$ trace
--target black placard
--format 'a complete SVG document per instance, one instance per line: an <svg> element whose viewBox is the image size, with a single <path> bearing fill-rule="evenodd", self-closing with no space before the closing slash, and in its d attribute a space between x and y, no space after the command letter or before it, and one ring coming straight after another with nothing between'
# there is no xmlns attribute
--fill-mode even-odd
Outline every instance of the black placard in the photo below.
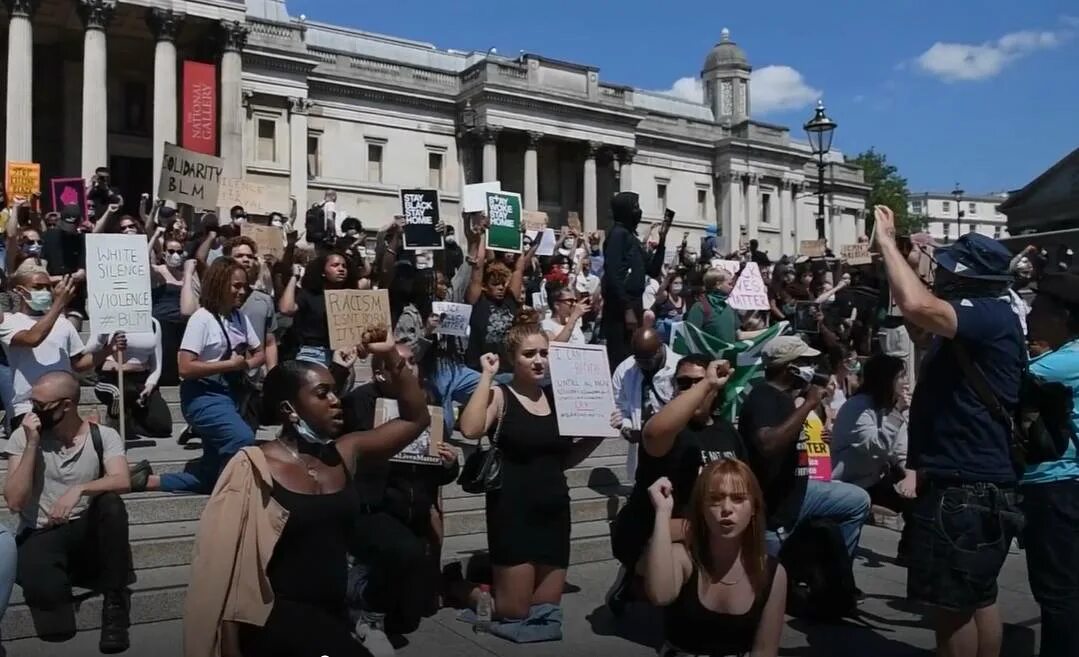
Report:
<svg viewBox="0 0 1079 657"><path fill-rule="evenodd" d="M411 250L444 249L443 235L438 232L435 227L440 221L440 215L438 191L431 189L412 189L410 190L401 190L401 213L404 218L404 249Z"/></svg>

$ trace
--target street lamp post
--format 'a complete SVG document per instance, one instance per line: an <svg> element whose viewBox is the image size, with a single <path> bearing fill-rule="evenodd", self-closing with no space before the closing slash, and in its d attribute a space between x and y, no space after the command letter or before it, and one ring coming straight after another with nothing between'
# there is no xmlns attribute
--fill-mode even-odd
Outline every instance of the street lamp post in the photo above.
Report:
<svg viewBox="0 0 1079 657"><path fill-rule="evenodd" d="M824 183L825 157L830 150L833 136L837 123L826 116L823 101L819 99L814 116L803 125L809 139L812 152L818 159L818 208L817 227L818 239L825 239L825 196Z"/></svg>
<svg viewBox="0 0 1079 657"><path fill-rule="evenodd" d="M964 192L964 190L960 188L958 181L952 191L952 195L955 201L956 207L956 239L962 236L961 229L961 219L963 215L961 208L961 204Z"/></svg>

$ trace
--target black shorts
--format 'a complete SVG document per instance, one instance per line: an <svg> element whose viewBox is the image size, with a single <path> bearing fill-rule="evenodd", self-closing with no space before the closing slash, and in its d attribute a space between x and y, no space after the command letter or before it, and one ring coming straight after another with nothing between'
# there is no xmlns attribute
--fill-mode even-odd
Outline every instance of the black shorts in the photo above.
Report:
<svg viewBox="0 0 1079 657"><path fill-rule="evenodd" d="M988 483L949 482L929 480L923 484L911 514L912 525L909 536L908 597L949 610L971 611L995 604L997 596L997 578L1006 558L1013 538L1022 530L1022 516L1017 506L1015 490Z"/></svg>

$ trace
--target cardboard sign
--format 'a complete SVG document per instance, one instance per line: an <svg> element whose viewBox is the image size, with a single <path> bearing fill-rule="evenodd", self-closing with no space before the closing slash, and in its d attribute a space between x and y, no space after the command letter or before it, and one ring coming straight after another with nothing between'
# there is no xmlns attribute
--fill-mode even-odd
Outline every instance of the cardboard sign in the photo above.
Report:
<svg viewBox="0 0 1079 657"><path fill-rule="evenodd" d="M473 305L467 304L444 302L433 302L432 307L432 312L442 316L437 332L440 335L469 337L470 321Z"/></svg>
<svg viewBox="0 0 1079 657"><path fill-rule="evenodd" d="M579 234L583 231L581 220L578 212L572 211L567 212L567 223L570 229Z"/></svg>
<svg viewBox="0 0 1079 657"><path fill-rule="evenodd" d="M440 221L440 208L438 191L433 189L400 190L402 213L404 219L404 241L403 248L407 250L434 249L444 249L443 235L436 230L436 226Z"/></svg>
<svg viewBox="0 0 1079 657"><path fill-rule="evenodd" d="M330 344L331 350L350 349L361 343L364 331L377 327L392 331L388 290L348 290L324 290Z"/></svg>
<svg viewBox="0 0 1079 657"><path fill-rule="evenodd" d="M29 201L33 194L40 194L41 188L41 171L40 164L36 163L10 162L6 164L5 185L7 206L12 207L17 196Z"/></svg>
<svg viewBox="0 0 1079 657"><path fill-rule="evenodd" d="M85 235L87 270L87 296L86 305L90 320L91 335L111 334L117 331L132 333L152 333L150 275L147 239L142 235L94 234Z"/></svg>
<svg viewBox="0 0 1079 657"><path fill-rule="evenodd" d="M827 240L804 240L800 242L800 254L809 257L825 257L827 245Z"/></svg>
<svg viewBox="0 0 1079 657"><path fill-rule="evenodd" d="M506 192L487 192L487 214L489 222L489 227L486 233L486 249L522 253L522 238L521 229L522 213L521 198L519 194Z"/></svg>
<svg viewBox="0 0 1079 657"><path fill-rule="evenodd" d="M250 237L256 244L258 256L270 255L279 260L283 257L285 248L283 229L280 227L257 224L245 221L240 226L242 236Z"/></svg>
<svg viewBox="0 0 1079 657"><path fill-rule="evenodd" d="M501 183L497 181L482 183L464 185L462 205L462 212L466 213L479 212L486 212L487 208L487 193L494 192L502 192Z"/></svg>
<svg viewBox="0 0 1079 657"><path fill-rule="evenodd" d="M287 215L290 204L286 190L277 187L234 178L225 178L220 181L217 206L221 211L221 216L226 216L232 207L238 205L243 207L247 214L267 216L275 212Z"/></svg>
<svg viewBox="0 0 1079 657"><path fill-rule="evenodd" d="M217 208L219 202L221 177L223 170L223 160L218 157L196 153L169 143L164 143L164 152L158 189L158 197L166 200L187 204L200 209Z"/></svg>
<svg viewBox="0 0 1079 657"><path fill-rule="evenodd" d="M770 309L767 291L757 263L748 262L742 270L728 299L729 306L737 310L766 310Z"/></svg>
<svg viewBox="0 0 1079 657"><path fill-rule="evenodd" d="M532 293L531 297L532 303L532 308L545 314L549 307L545 288L539 292Z"/></svg>
<svg viewBox="0 0 1079 657"><path fill-rule="evenodd" d="M872 263L872 257L870 254L870 247L869 243L856 243L858 244L845 245L841 247L841 256L849 265L864 265Z"/></svg>
<svg viewBox="0 0 1079 657"><path fill-rule="evenodd" d="M547 213L542 212L523 210L522 215L522 220L526 231L542 231L548 228L549 220Z"/></svg>
<svg viewBox="0 0 1079 657"><path fill-rule="evenodd" d="M610 417L615 409L612 384L606 349L600 345L574 345L552 342L549 346L549 365L559 430L561 436L600 437L618 437L621 433L610 426Z"/></svg>
<svg viewBox="0 0 1079 657"><path fill-rule="evenodd" d="M67 205L74 205L81 209L83 222L88 220L87 200L87 192L84 178L55 178L50 181L52 200L52 211L59 212Z"/></svg>
<svg viewBox="0 0 1079 657"><path fill-rule="evenodd" d="M438 450L439 446L443 443L445 426L443 416L443 408L435 406L429 406L430 424L415 440L388 460L396 462L425 465L438 465L442 463ZM399 418L399 409L397 401L393 399L379 398L376 401L374 426L377 427L390 421Z"/></svg>
<svg viewBox="0 0 1079 657"><path fill-rule="evenodd" d="M809 479L816 481L831 481L832 470L829 444L823 440L823 423L813 411L805 422L803 429L808 460Z"/></svg>
<svg viewBox="0 0 1079 657"><path fill-rule="evenodd" d="M713 259L710 264L714 268L721 269L730 273L732 277L737 276L741 268L741 262L736 260Z"/></svg>
<svg viewBox="0 0 1079 657"><path fill-rule="evenodd" d="M541 231L531 230L526 230L526 235L532 244L538 239L540 240L539 246L536 252L536 256L553 256L558 242L556 232L552 229L548 228Z"/></svg>

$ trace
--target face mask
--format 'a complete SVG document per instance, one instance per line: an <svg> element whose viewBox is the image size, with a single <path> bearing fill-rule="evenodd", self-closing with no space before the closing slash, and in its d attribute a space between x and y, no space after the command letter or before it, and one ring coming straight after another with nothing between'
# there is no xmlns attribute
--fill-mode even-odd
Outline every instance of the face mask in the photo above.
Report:
<svg viewBox="0 0 1079 657"><path fill-rule="evenodd" d="M48 431L54 428L63 420L64 416L63 411L57 412L60 408L59 404L58 406L50 409L38 411L34 411L40 421L42 430Z"/></svg>
<svg viewBox="0 0 1079 657"><path fill-rule="evenodd" d="M672 285L671 288L671 293L676 295L681 294L681 293L683 289L682 285Z"/></svg>
<svg viewBox="0 0 1079 657"><path fill-rule="evenodd" d="M41 251L41 243L25 243L22 247L22 251L25 255L33 257L40 255Z"/></svg>
<svg viewBox="0 0 1079 657"><path fill-rule="evenodd" d="M167 266L173 268L177 268L181 267L184 261L183 255L181 254L170 253L166 256L165 261Z"/></svg>
<svg viewBox="0 0 1079 657"><path fill-rule="evenodd" d="M291 425L292 430L295 436L310 444L325 445L333 441L329 439L323 438L316 433L305 420L296 413L297 417L297 422ZM291 412L295 413L294 408Z"/></svg>
<svg viewBox="0 0 1079 657"><path fill-rule="evenodd" d="M806 384L811 383L816 372L816 368L812 366L804 365L802 366L792 366L790 370L792 375L793 375L798 379Z"/></svg>
<svg viewBox="0 0 1079 657"><path fill-rule="evenodd" d="M33 310L37 312L45 312L52 306L52 292L49 290L31 290L27 302L28 306Z"/></svg>
<svg viewBox="0 0 1079 657"><path fill-rule="evenodd" d="M447 243L454 244L456 243L456 239L454 235L448 235L444 238Z"/></svg>

